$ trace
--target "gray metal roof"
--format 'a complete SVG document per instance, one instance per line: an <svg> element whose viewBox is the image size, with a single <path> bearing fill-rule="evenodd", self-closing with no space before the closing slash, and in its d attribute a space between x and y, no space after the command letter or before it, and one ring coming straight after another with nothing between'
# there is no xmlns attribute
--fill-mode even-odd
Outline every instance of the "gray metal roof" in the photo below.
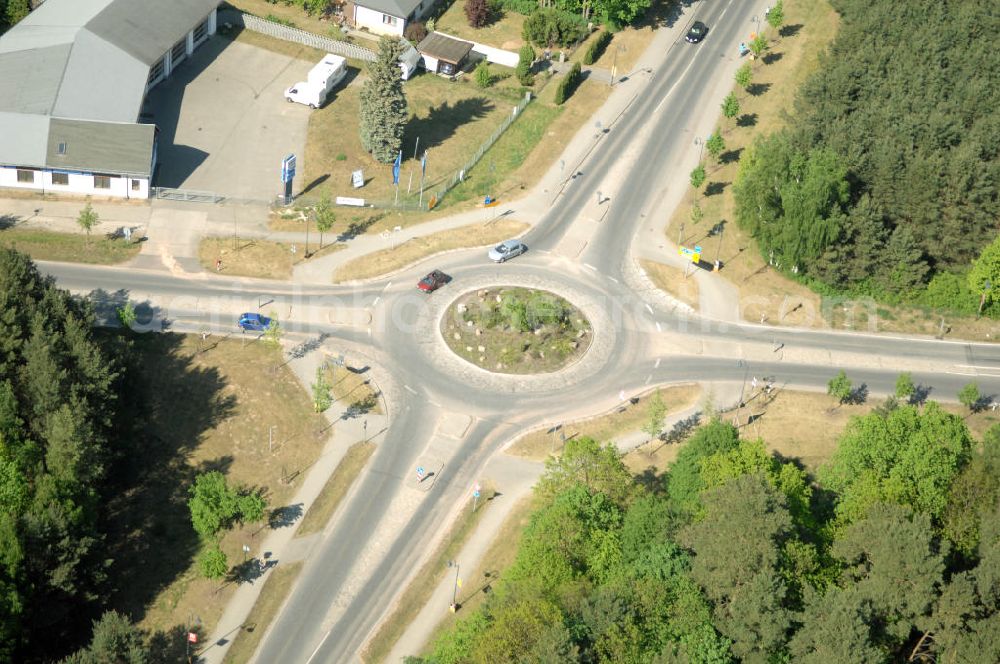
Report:
<svg viewBox="0 0 1000 664"><path fill-rule="evenodd" d="M46 167L58 170L78 170L150 177L151 173L151 159L155 130L154 124L115 123L71 120L52 118L49 125L45 163ZM59 154L60 143L65 146L65 154Z"/></svg>
<svg viewBox="0 0 1000 664"><path fill-rule="evenodd" d="M66 121L89 121L93 134L81 133L77 142L108 140L122 144L121 167L104 169L113 172L148 172L149 164L139 167L129 156L129 145L142 145L151 128L131 133L115 128L120 123L133 123L138 119L151 66L218 6L220 0L48 0L0 37L0 163L42 167L46 165L31 145L41 146L43 153L48 142L49 118L60 118ZM102 170L102 149L81 151L80 155L94 157L96 165L76 164L82 170ZM18 118L23 114L37 119Z"/></svg>
<svg viewBox="0 0 1000 664"><path fill-rule="evenodd" d="M421 0L355 0L354 4L376 11L405 19L421 4Z"/></svg>
<svg viewBox="0 0 1000 664"><path fill-rule="evenodd" d="M457 65L467 56L473 47L472 43L454 38L435 32L431 32L418 44L417 48L421 53L446 62Z"/></svg>

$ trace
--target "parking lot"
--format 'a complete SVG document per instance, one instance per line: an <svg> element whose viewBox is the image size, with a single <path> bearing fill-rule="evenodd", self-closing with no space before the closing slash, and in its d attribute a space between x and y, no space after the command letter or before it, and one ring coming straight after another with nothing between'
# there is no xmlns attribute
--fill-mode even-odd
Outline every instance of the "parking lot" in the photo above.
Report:
<svg viewBox="0 0 1000 664"><path fill-rule="evenodd" d="M155 186L212 192L229 198L249 200L273 200L281 191L280 166L283 156L293 152L298 158L298 173L304 172L304 150L310 109L301 105L287 103L283 97L284 89L305 77L314 63L285 56L217 36L196 51L191 59L182 63L174 74L147 95L142 122L156 122L160 130L157 174L154 181Z"/></svg>

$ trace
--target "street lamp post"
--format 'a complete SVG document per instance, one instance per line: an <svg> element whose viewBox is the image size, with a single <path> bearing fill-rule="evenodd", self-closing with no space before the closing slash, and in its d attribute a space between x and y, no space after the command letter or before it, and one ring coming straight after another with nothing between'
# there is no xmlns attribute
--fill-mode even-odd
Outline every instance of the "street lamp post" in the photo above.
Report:
<svg viewBox="0 0 1000 664"><path fill-rule="evenodd" d="M694 145L699 146L699 154L698 163L701 164L703 156L704 144L704 140L700 137L696 137L694 140Z"/></svg>
<svg viewBox="0 0 1000 664"><path fill-rule="evenodd" d="M457 593L459 578L460 567L458 563L452 560L447 562L448 568L455 568L455 578L453 588L453 597L449 609L452 613L456 612L458 608L457 601Z"/></svg>

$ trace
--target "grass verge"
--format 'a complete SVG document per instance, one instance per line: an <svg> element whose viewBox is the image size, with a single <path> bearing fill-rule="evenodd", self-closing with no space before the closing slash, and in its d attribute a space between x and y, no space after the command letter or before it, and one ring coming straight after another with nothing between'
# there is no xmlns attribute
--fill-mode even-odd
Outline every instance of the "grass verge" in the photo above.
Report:
<svg viewBox="0 0 1000 664"><path fill-rule="evenodd" d="M303 564L298 562L279 566L271 572L244 624L230 646L223 661L227 664L243 664L252 658L263 636L286 599L300 572Z"/></svg>
<svg viewBox="0 0 1000 664"><path fill-rule="evenodd" d="M534 495L530 494L520 499L502 523L476 569L463 578L463 589L459 592L458 600L462 609L460 613L445 613L430 635L423 654L427 655L436 640L445 632L451 629L461 617L477 611L486 600L488 594L505 570L512 565L516 557L523 535L524 530L537 506Z"/></svg>
<svg viewBox="0 0 1000 664"><path fill-rule="evenodd" d="M346 452L344 456L305 515L296 532L296 537L303 537L323 530L346 494L376 448L375 444L369 441L361 441L351 446Z"/></svg>
<svg viewBox="0 0 1000 664"><path fill-rule="evenodd" d="M114 561L109 575L117 581L108 603L151 632L189 624L192 616L199 617L204 633L211 633L238 582L221 583L201 577L196 561L202 545L191 524L187 503L189 488L197 475L214 469L224 473L232 485L263 488L270 508L279 512L290 503L304 473L319 455L326 421L314 412L310 399L278 351L264 345L212 337L202 342L200 335L148 334L132 336L135 361L144 370L129 394L129 403L141 408L142 427L127 469L121 475L129 480L106 506L109 531L107 557ZM269 524L256 523L224 532L219 545L234 566L244 558L243 545L248 544L255 556Z"/></svg>
<svg viewBox="0 0 1000 664"><path fill-rule="evenodd" d="M237 239L236 249L234 251L234 239L229 237L208 237L201 240L198 251L199 262L206 271L216 271L216 260L221 259L222 265L221 273L232 276L241 276L271 279L290 279L295 265L305 260L304 244L286 243L250 238ZM310 254L311 259L344 249L347 245L340 243L329 243L321 249Z"/></svg>
<svg viewBox="0 0 1000 664"><path fill-rule="evenodd" d="M528 433L506 450L508 454L542 461L560 447L563 433L569 439L575 437L590 437L602 443L611 441L619 436L640 430L648 420L648 395L640 398L639 403L592 418L564 424L561 430L548 433L547 428ZM696 385L688 384L660 388L661 397L667 407L667 414L683 410L696 404L701 396L701 389Z"/></svg>
<svg viewBox="0 0 1000 664"><path fill-rule="evenodd" d="M93 235L89 237L81 234L29 229L7 229L0 231L0 246L13 248L29 255L34 259L92 264L117 264L130 260L140 252L141 244L137 242L128 242L122 238L111 239L102 235Z"/></svg>
<svg viewBox="0 0 1000 664"><path fill-rule="evenodd" d="M356 373L346 367L328 366L327 380L332 387L331 391L335 401L348 400L357 412L380 414L383 412L379 398L380 394L374 389L370 380L360 373Z"/></svg>
<svg viewBox="0 0 1000 664"><path fill-rule="evenodd" d="M696 312L699 308L699 289L697 281L690 272L698 268L689 268L690 271L686 278L684 270L661 263L645 260L639 260L640 265L655 286L692 307Z"/></svg>
<svg viewBox="0 0 1000 664"><path fill-rule="evenodd" d="M361 655L363 662L384 662L395 644L428 601L434 590L448 571L447 562L456 556L483 516L496 493L494 488L483 484L482 495L486 498L480 502L479 508L473 513L471 499L467 502L443 539L429 559L413 578L390 613L382 622Z"/></svg>
<svg viewBox="0 0 1000 664"><path fill-rule="evenodd" d="M823 325L819 296L807 288L770 269L753 239L736 225L732 188L739 167L739 157L758 135L771 133L784 125L792 111L797 90L804 80L820 67L821 56L836 34L839 17L826 0L790 3L786 8L786 24L802 26L797 34L771 44L771 55L780 54L780 58L768 64L758 61L753 64L753 83L758 94L751 94L738 87L734 90L740 102L740 115L747 119L742 126L720 117L718 122L726 144L722 162L716 162L705 154L706 181L704 194L699 199L704 218L698 223L692 223L690 201L678 207L665 230L667 238L673 243L678 237L677 228L683 224L684 235L680 243L689 246L706 241L710 228L719 223L725 223L719 251L724 267L719 275L731 281L739 290L741 302L750 303L740 308L744 318L758 322L762 320L793 325ZM766 35L774 36L769 28Z"/></svg>
<svg viewBox="0 0 1000 664"><path fill-rule="evenodd" d="M519 235L528 228L528 224L505 218L496 221L470 225L411 239L394 248L380 250L348 262L338 268L334 275L334 282L340 282L373 278L397 271L438 253L458 249L486 246Z"/></svg>

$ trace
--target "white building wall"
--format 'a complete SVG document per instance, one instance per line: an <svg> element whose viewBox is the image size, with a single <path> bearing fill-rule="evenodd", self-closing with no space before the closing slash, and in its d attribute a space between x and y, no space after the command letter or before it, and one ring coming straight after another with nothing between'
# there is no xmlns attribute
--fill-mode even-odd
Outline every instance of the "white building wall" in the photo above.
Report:
<svg viewBox="0 0 1000 664"><path fill-rule="evenodd" d="M406 21L403 18L393 17L397 20L395 25L384 23L384 18L385 14L355 4L355 15L354 19L357 28L366 28L371 32L376 34L393 35L402 36L405 28Z"/></svg>
<svg viewBox="0 0 1000 664"><path fill-rule="evenodd" d="M147 178L111 177L109 189L94 188L94 178L92 174L76 173L68 173L68 185L53 184L51 171L34 171L34 183L22 183L17 180L17 169L12 167L0 167L0 187L4 187L58 194L62 193L111 197L145 199L149 197L149 182ZM132 186L133 179L137 181L138 188L133 191Z"/></svg>

